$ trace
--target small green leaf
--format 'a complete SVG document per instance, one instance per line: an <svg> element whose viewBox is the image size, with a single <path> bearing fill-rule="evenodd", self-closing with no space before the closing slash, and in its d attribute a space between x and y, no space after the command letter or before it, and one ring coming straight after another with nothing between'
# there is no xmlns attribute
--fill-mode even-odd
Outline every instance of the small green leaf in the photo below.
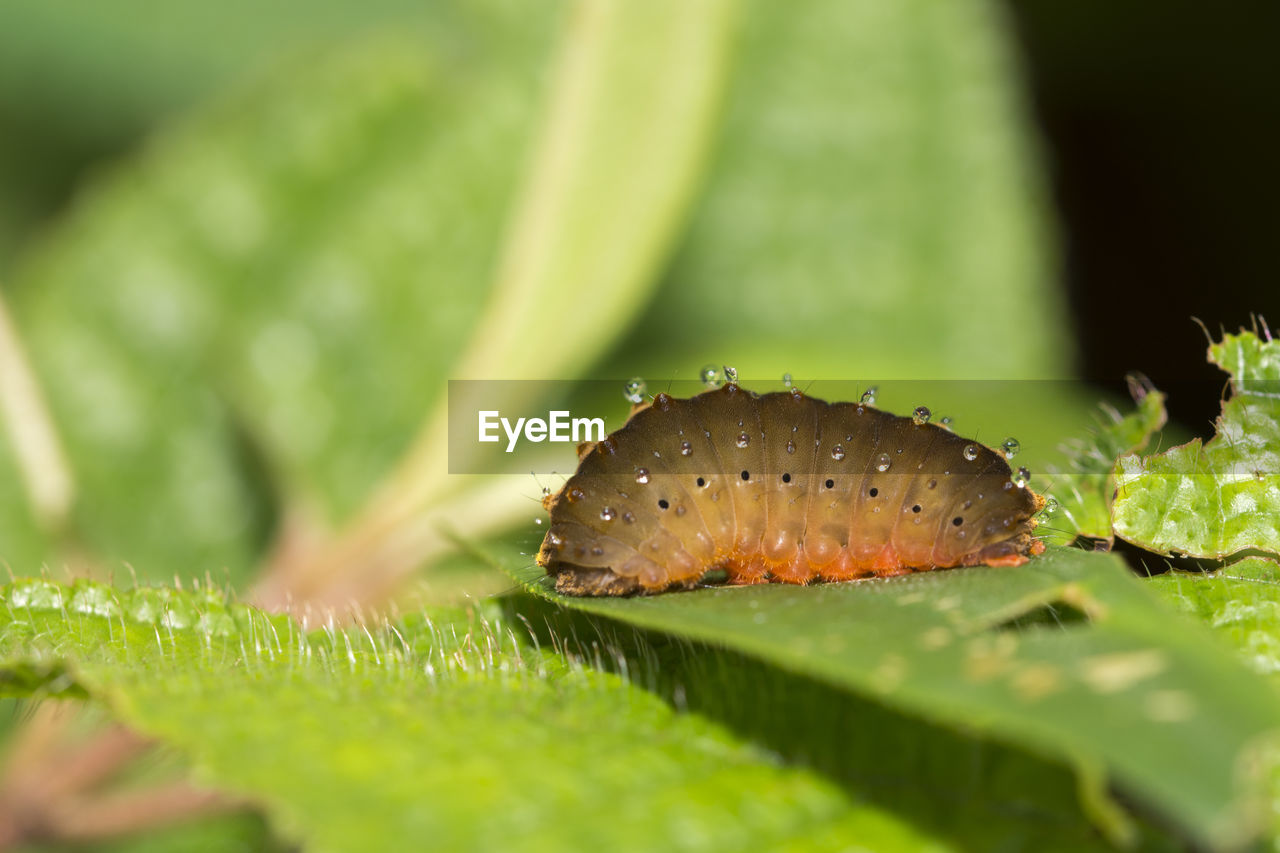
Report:
<svg viewBox="0 0 1280 853"><path fill-rule="evenodd" d="M1157 390L1143 377L1132 375L1128 377L1130 393L1136 405L1135 410L1124 416L1111 405L1102 405L1102 421L1083 438L1068 443L1064 448L1069 460L1067 471L1052 471L1046 491L1059 504L1055 511L1045 513L1046 540L1058 544L1067 544L1078 536L1113 542L1111 507L1114 491L1113 474L1118 457L1145 449L1154 433L1165 424L1167 417L1164 406L1165 395Z"/></svg>
<svg viewBox="0 0 1280 853"><path fill-rule="evenodd" d="M588 670L526 644L492 612L433 611L386 623L303 632L290 620L226 602L218 595L142 589L120 594L92 584L63 589L42 581L20 581L0 590L0 684L13 692L80 690L105 701L124 722L187 753L201 777L261 801L278 827L313 850L344 851L407 849L480 850L773 850L809 838L817 849L939 849L937 842L887 812L851 801L843 791L808 770L787 767L696 715L677 713L661 700L617 677ZM59 606L78 597L97 602L90 613Z"/></svg>
<svg viewBox="0 0 1280 853"><path fill-rule="evenodd" d="M1159 605L1114 555L1057 549L1017 570L984 568L917 574L906 578L805 588L766 585L621 600L568 599L544 593L565 606L640 626L722 645L832 683L926 718L989 735L1068 762L1080 770L1082 797L1101 826L1118 838L1128 831L1101 786L1105 775L1207 844L1240 844L1261 831L1264 772L1242 777L1239 769L1256 745L1280 733L1280 700L1193 626ZM535 570L513 568L514 576L533 583Z"/></svg>
<svg viewBox="0 0 1280 853"><path fill-rule="evenodd" d="M1225 558L1243 551L1263 551L1280 557L1280 341L1264 340L1246 330L1210 346L1209 360L1230 373L1232 392L1215 424L1217 434L1203 447L1199 438L1160 454L1143 457L1132 455L1119 459L1115 471L1117 494L1114 507L1114 529L1122 538L1153 551L1207 558Z"/></svg>

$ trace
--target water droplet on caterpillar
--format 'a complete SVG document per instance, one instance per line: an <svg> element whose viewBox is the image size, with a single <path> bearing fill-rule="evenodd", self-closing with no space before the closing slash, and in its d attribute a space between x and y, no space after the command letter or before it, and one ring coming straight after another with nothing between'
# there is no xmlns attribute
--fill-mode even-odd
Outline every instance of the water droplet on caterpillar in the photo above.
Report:
<svg viewBox="0 0 1280 853"><path fill-rule="evenodd" d="M548 487L542 487L542 494L544 498L551 497L551 489Z"/></svg>
<svg viewBox="0 0 1280 853"><path fill-rule="evenodd" d="M1013 484L1019 488L1026 488L1030 480L1031 475L1029 470L1025 467L1019 467L1014 473L1011 478Z"/></svg>
<svg viewBox="0 0 1280 853"><path fill-rule="evenodd" d="M738 382L738 371L733 367L726 364L723 368L723 374L726 381L734 383Z"/></svg>
<svg viewBox="0 0 1280 853"><path fill-rule="evenodd" d="M860 398L860 402L865 405L874 406L876 402L876 396L879 389L875 386L871 386L863 392Z"/></svg>
<svg viewBox="0 0 1280 853"><path fill-rule="evenodd" d="M699 373L701 382L708 388L720 388L724 383L724 379L719 368L713 364L707 364L701 368Z"/></svg>
<svg viewBox="0 0 1280 853"><path fill-rule="evenodd" d="M641 467L636 470L635 477L636 482L642 484L647 484L651 478L648 469Z"/></svg>
<svg viewBox="0 0 1280 853"><path fill-rule="evenodd" d="M788 454L795 454L796 446L794 441L788 440L785 449Z"/></svg>
<svg viewBox="0 0 1280 853"><path fill-rule="evenodd" d="M876 469L881 472L886 472L891 468L892 462L891 457L886 453L881 453L877 459Z"/></svg>
<svg viewBox="0 0 1280 853"><path fill-rule="evenodd" d="M793 376L789 373L784 373L782 378L784 386L787 388L791 388L793 384Z"/></svg>
<svg viewBox="0 0 1280 853"><path fill-rule="evenodd" d="M1059 508L1059 504L1055 497L1047 496L1045 505L1042 510L1042 513L1046 515L1056 512Z"/></svg>
<svg viewBox="0 0 1280 853"><path fill-rule="evenodd" d="M616 516L615 510L611 507L607 506L601 509L600 516L603 521L612 521Z"/></svg>
<svg viewBox="0 0 1280 853"><path fill-rule="evenodd" d="M842 445L835 445L832 449L831 454L832 458L838 461L843 460L846 454Z"/></svg>
<svg viewBox="0 0 1280 853"><path fill-rule="evenodd" d="M949 416L944 416L939 420L939 425L949 430L953 422L953 418Z"/></svg>
<svg viewBox="0 0 1280 853"><path fill-rule="evenodd" d="M1016 438L1008 437L1001 443L1001 448L1006 459L1011 459L1016 456L1020 449L1020 443Z"/></svg>
<svg viewBox="0 0 1280 853"><path fill-rule="evenodd" d="M966 461L973 461L977 459L979 454L979 450L977 446L973 444L968 444L963 450L963 456Z"/></svg>
<svg viewBox="0 0 1280 853"><path fill-rule="evenodd" d="M919 406L914 409L912 417L914 423L918 426L922 426L929 423L931 416L930 410L924 406Z"/></svg>
<svg viewBox="0 0 1280 853"><path fill-rule="evenodd" d="M684 456L691 456L693 451L692 444L688 441L682 441L680 445L680 453Z"/></svg>
<svg viewBox="0 0 1280 853"><path fill-rule="evenodd" d="M736 442L737 448L746 448L749 444L749 435L743 431L737 437Z"/></svg>
<svg viewBox="0 0 1280 853"><path fill-rule="evenodd" d="M623 397L629 402L633 404L638 404L643 402L645 393L647 389L646 383L643 378L635 377L624 383Z"/></svg>

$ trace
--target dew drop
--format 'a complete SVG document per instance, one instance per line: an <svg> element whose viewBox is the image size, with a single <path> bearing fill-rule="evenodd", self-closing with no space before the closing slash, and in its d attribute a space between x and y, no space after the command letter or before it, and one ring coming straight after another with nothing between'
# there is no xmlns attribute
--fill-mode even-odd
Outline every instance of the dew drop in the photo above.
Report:
<svg viewBox="0 0 1280 853"><path fill-rule="evenodd" d="M924 406L919 406L914 409L912 417L914 422L918 427L929 423L931 416L930 410Z"/></svg>
<svg viewBox="0 0 1280 853"><path fill-rule="evenodd" d="M737 436L736 445L740 448L746 448L749 444L749 436L746 432L742 432Z"/></svg>
<svg viewBox="0 0 1280 853"><path fill-rule="evenodd" d="M636 517L633 512L628 511L623 514L622 519L625 523L630 524L634 523L636 521Z"/></svg>
<svg viewBox="0 0 1280 853"><path fill-rule="evenodd" d="M551 489L548 487L542 487L542 494L544 498L550 497L551 493Z"/></svg>
<svg viewBox="0 0 1280 853"><path fill-rule="evenodd" d="M555 532L548 532L547 541L552 547L559 548L563 548L564 542L563 537L559 534Z"/></svg>
<svg viewBox="0 0 1280 853"><path fill-rule="evenodd" d="M569 490L567 494L567 499L572 503L582 499L585 496L583 491L579 488L576 487Z"/></svg>
<svg viewBox="0 0 1280 853"><path fill-rule="evenodd" d="M782 378L784 386L787 388L791 388L793 384L793 376L789 373L784 373Z"/></svg>
<svg viewBox="0 0 1280 853"><path fill-rule="evenodd" d="M635 478L637 483L646 484L650 481L650 474L647 468L639 467L641 468L636 469Z"/></svg>
<svg viewBox="0 0 1280 853"><path fill-rule="evenodd" d="M1059 507L1059 504L1057 500L1051 496L1047 497L1045 505L1042 511L1045 514L1051 514L1057 511Z"/></svg>
<svg viewBox="0 0 1280 853"><path fill-rule="evenodd" d="M535 518L534 523L539 526L543 525L543 519L539 518Z"/></svg>
<svg viewBox="0 0 1280 853"><path fill-rule="evenodd" d="M794 453L796 449L795 441L788 440L786 447L786 452L790 454Z"/></svg>
<svg viewBox="0 0 1280 853"><path fill-rule="evenodd" d="M1002 442L1001 447L1006 459L1011 459L1016 456L1020 449L1020 442L1015 438L1009 437Z"/></svg>
<svg viewBox="0 0 1280 853"><path fill-rule="evenodd" d="M864 391L860 398L860 402L865 405L875 405L877 392L878 390L876 386L871 386Z"/></svg>
<svg viewBox="0 0 1280 853"><path fill-rule="evenodd" d="M738 379L738 374L736 368L726 365L723 368L723 374L726 381L736 383Z"/></svg>
<svg viewBox="0 0 1280 853"><path fill-rule="evenodd" d="M643 378L635 377L624 383L623 397L629 402L633 404L638 404L643 402L645 393L647 389L646 383Z"/></svg>
<svg viewBox="0 0 1280 853"><path fill-rule="evenodd" d="M684 456L691 456L693 451L691 443L687 441L682 441L680 445L680 453Z"/></svg>
<svg viewBox="0 0 1280 853"><path fill-rule="evenodd" d="M700 369L700 378L703 384L709 388L716 388L721 387L724 383L724 379L719 368L713 364L707 364Z"/></svg>
<svg viewBox="0 0 1280 853"><path fill-rule="evenodd" d="M601 509L600 516L603 521L613 521L617 514L613 508L607 506Z"/></svg>
<svg viewBox="0 0 1280 853"><path fill-rule="evenodd" d="M965 445L963 452L964 459L968 461L973 461L977 459L979 454L979 451L977 446L973 444Z"/></svg>
<svg viewBox="0 0 1280 853"><path fill-rule="evenodd" d="M890 456L886 453L881 453L877 459L877 463L876 467L879 472L887 472L891 467L892 461Z"/></svg>
<svg viewBox="0 0 1280 853"><path fill-rule="evenodd" d="M831 453L832 458L838 461L845 459L845 451L842 445L837 444L832 448Z"/></svg>
<svg viewBox="0 0 1280 853"><path fill-rule="evenodd" d="M1012 477L1013 484L1019 488L1024 488L1028 485L1031 475L1029 470L1025 467L1019 467Z"/></svg>
<svg viewBox="0 0 1280 853"><path fill-rule="evenodd" d="M930 479L926 484L927 489L935 489L938 484L936 479Z"/></svg>
<svg viewBox="0 0 1280 853"><path fill-rule="evenodd" d="M938 423L944 428L950 429L953 422L952 416L943 416Z"/></svg>

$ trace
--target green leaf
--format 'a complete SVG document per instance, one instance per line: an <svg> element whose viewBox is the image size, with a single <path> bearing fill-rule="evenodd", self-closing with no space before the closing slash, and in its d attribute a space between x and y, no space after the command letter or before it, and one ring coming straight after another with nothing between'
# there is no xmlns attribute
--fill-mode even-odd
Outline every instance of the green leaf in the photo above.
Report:
<svg viewBox="0 0 1280 853"><path fill-rule="evenodd" d="M475 16L460 9L447 28L470 49L459 56L404 37L380 36L291 64L230 94L159 137L141 157L96 183L70 216L26 258L12 286L12 307L66 445L81 497L75 520L80 540L108 562L126 560L146 577L183 565L194 575L217 569L239 579L258 556L284 503L323 524L349 514L402 451L444 383L423 379L444 375L479 315L536 114L538 69L548 52L556 16L517 10Z"/></svg>
<svg viewBox="0 0 1280 853"><path fill-rule="evenodd" d="M769 586L719 589L625 600L568 599L544 593L565 606L647 628L719 644L795 672L809 675L928 719L991 736L1070 763L1081 773L1081 794L1094 819L1114 837L1126 835L1124 821L1101 787L1107 777L1206 844L1241 844L1261 830L1266 766L1241 773L1251 752L1280 733L1280 700L1192 625L1159 606L1114 555L1055 549L1022 568L1006 570L984 568L920 574L905 578L804 588ZM512 570L516 577L532 584L536 569Z"/></svg>
<svg viewBox="0 0 1280 853"><path fill-rule="evenodd" d="M1150 578L1146 583L1180 609L1210 627L1237 655L1244 664L1276 686L1280 686L1280 565L1270 560L1248 557L1214 573L1188 573L1173 571ZM1271 794L1271 833L1273 845L1280 834L1280 777L1273 776ZM1259 760L1269 759L1272 755L1262 755Z"/></svg>
<svg viewBox="0 0 1280 853"><path fill-rule="evenodd" d="M1234 648L1250 668L1280 685L1280 624L1280 566L1271 561L1254 558L1243 560L1217 573L1203 574L1173 571L1151 578L1147 584L1168 598L1184 611L1210 626Z"/></svg>
<svg viewBox="0 0 1280 853"><path fill-rule="evenodd" d="M1144 548L1163 554L1177 553L1193 557L1224 558L1245 551L1261 551L1280 556L1280 342L1260 339L1255 333L1245 331L1210 346L1209 360L1231 374L1231 392L1216 423L1216 436L1202 446L1200 438L1153 456L1123 456L1115 468L1117 492L1114 508L1114 525L1117 535Z"/></svg>
<svg viewBox="0 0 1280 853"><path fill-rule="evenodd" d="M1136 405L1136 409L1125 416L1108 404L1103 405L1100 423L1082 439L1075 439L1063 448L1069 460L1066 471L1052 470L1047 490L1057 502L1059 508L1045 513L1046 540L1058 544L1067 544L1078 536L1113 542L1111 506L1115 489L1113 475L1117 460L1123 455L1137 452L1145 448L1153 435L1164 426L1167 417L1164 406L1165 395L1157 390L1143 377L1129 375L1128 380L1130 393Z"/></svg>
<svg viewBox="0 0 1280 853"><path fill-rule="evenodd" d="M607 375L691 378L703 363L732 364L747 381L779 377L788 370L802 383L811 379L966 378L1039 378L1065 375L1070 361L1043 185L1000 9L985 0L885 3L829 0L807 3L802 15L786 4L755 0L745 6L738 66L731 84L729 108L709 182L665 284Z"/></svg>
<svg viewBox="0 0 1280 853"><path fill-rule="evenodd" d="M668 0L639 4L579 3L563 43L550 104L499 261L490 298L450 376L465 380L518 380L501 383L503 400L486 396L484 408L519 410L538 403L547 386L525 380L579 378L633 320L650 296L700 183L727 73L736 0L717 0L695 4ZM465 446L450 449L448 411L473 408L464 383L457 398L439 403L421 431L414 448L367 514L376 529L413 519L458 486L448 473L466 468ZM491 510L470 521L487 533L510 516Z"/></svg>
<svg viewBox="0 0 1280 853"><path fill-rule="evenodd" d="M382 624L304 632L285 617L273 617L206 592L142 589L122 594L85 582L69 587L28 579L0 589L0 673L61 667L44 685L56 689L69 682L107 702L124 722L185 751L205 779L258 798L284 832L315 850L417 849L488 850L590 849L773 850L800 838L813 838L817 849L846 849L855 842L875 849L922 849L937 844L887 813L851 802L838 788L803 769L787 768L697 716L677 713L659 699L614 676L597 673L521 643L493 612L436 611Z"/></svg>

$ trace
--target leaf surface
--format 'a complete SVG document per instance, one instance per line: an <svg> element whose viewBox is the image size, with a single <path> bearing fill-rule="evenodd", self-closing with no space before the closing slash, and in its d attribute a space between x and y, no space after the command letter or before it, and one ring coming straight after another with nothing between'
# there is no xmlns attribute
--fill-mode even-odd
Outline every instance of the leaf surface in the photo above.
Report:
<svg viewBox="0 0 1280 853"><path fill-rule="evenodd" d="M1215 423L1216 435L1205 445L1198 439L1153 456L1128 455L1118 460L1115 470L1117 493L1114 508L1115 533L1151 551L1207 558L1223 558L1245 551L1259 551L1280 557L1280 341L1262 340L1254 332L1242 331L1210 346L1209 360L1231 374L1231 393Z"/></svg>
<svg viewBox="0 0 1280 853"><path fill-rule="evenodd" d="M819 849L845 849L854 842L878 849L940 849L937 843L886 812L850 802L841 790L804 769L788 768L697 716L677 713L659 699L614 676L593 672L521 643L493 612L435 611L384 624L304 632L288 620L224 601L221 595L156 588L121 593L81 581L70 588L45 581L18 581L0 590L0 682L11 695L87 693L106 702L124 722L183 750L206 779L260 799L285 833L317 850L413 849L504 850L588 849L771 850L810 837Z"/></svg>
<svg viewBox="0 0 1280 853"><path fill-rule="evenodd" d="M1213 844L1241 843L1262 828L1263 771L1241 777L1242 761L1280 729L1280 705L1271 690L1221 652L1208 636L1158 603L1113 555L1057 549L1018 569L978 569L923 573L899 579L799 588L769 585L620 600L554 598L562 605L647 628L719 644L939 722L990 735L1072 764L1081 772L1082 796L1097 822L1119 836L1125 832L1123 819L1103 794L1102 780L1108 776L1196 837ZM515 572L525 582L536 584L536 569Z"/></svg>

